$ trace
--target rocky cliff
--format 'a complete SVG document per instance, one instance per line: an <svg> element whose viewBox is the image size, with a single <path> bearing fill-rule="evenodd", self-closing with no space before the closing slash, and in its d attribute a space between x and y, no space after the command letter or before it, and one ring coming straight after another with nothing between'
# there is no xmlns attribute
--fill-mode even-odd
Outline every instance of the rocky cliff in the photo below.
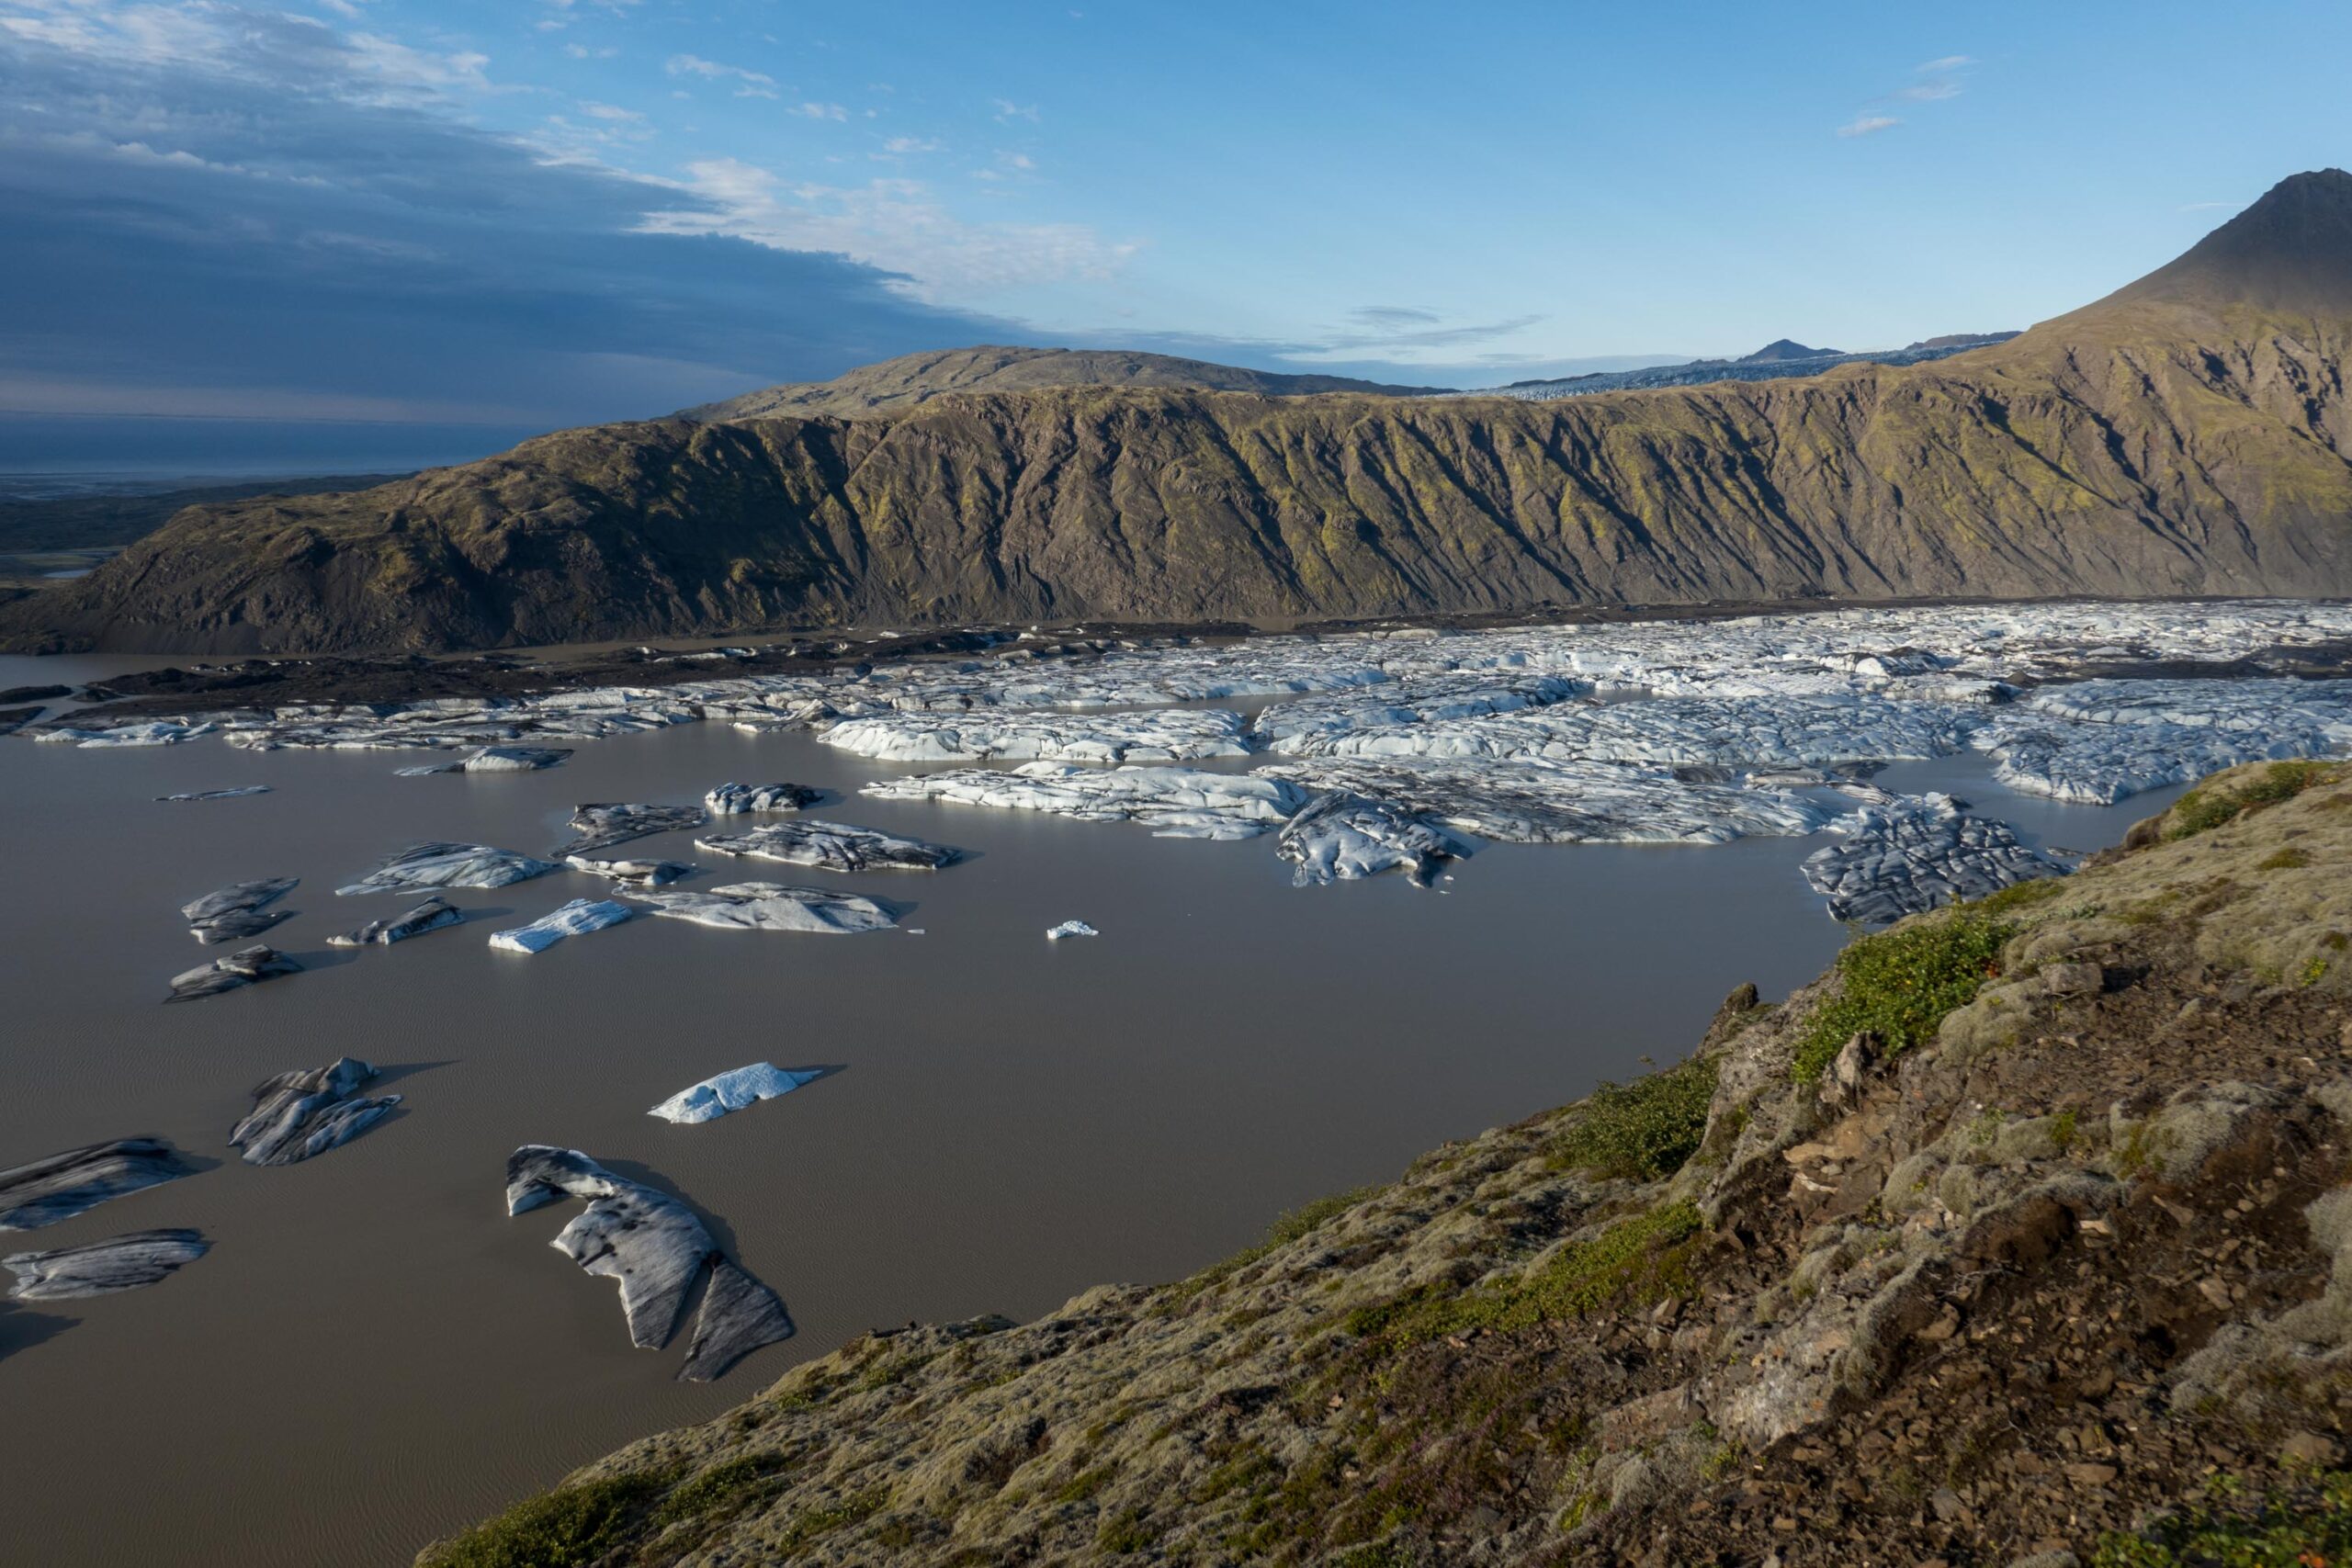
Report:
<svg viewBox="0 0 2352 1568"><path fill-rule="evenodd" d="M2352 410L2343 381L2352 326L2352 175L2337 171L2293 177L2170 267L2094 306L1954 360L1902 367L1852 365L1819 377L1603 395L1549 404L1091 387L942 394L883 417L683 418L558 433L497 457L358 493L194 508L83 581L0 611L14 645L195 651L434 649L860 624L916 625L1064 617L1283 619L1528 609L1551 604L1951 595L2352 593Z"/></svg>
<svg viewBox="0 0 2352 1568"><path fill-rule="evenodd" d="M2352 767L2278 762L2218 775L2075 877L2034 883L1859 941L1821 980L1773 1006L1736 992L1688 1063L1423 1156L1395 1183L1290 1215L1261 1247L1171 1286L1103 1286L1026 1326L992 1319L864 1337L710 1425L650 1438L420 1560L430 1565L1223 1563L1457 1564L2317 1563L2352 1549Z"/></svg>

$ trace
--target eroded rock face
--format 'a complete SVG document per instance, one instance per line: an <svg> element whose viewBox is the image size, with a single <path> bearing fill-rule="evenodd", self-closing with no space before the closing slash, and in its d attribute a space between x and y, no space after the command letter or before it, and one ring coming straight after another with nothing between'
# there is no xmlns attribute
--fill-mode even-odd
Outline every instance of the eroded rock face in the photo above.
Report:
<svg viewBox="0 0 2352 1568"><path fill-rule="evenodd" d="M764 859L847 873L880 869L934 871L955 863L963 857L960 850L888 834L877 829L811 819L802 819L757 828L742 834L713 835L695 840L696 847L715 853Z"/></svg>
<svg viewBox="0 0 2352 1568"><path fill-rule="evenodd" d="M141 1137L84 1146L0 1171L0 1230L32 1230L72 1217L105 1201L194 1173L174 1148L161 1140Z"/></svg>
<svg viewBox="0 0 2352 1568"><path fill-rule="evenodd" d="M72 1247L0 1256L0 1265L17 1276L7 1295L24 1301L70 1300L104 1295L155 1284L209 1250L209 1243L193 1229L161 1229L132 1233Z"/></svg>
<svg viewBox="0 0 2352 1568"><path fill-rule="evenodd" d="M287 1166L331 1150L355 1138L401 1102L401 1096L360 1097L353 1091L377 1076L377 1068L356 1058L345 1057L323 1068L291 1071L268 1079L254 1089L255 1108L232 1129L228 1144L243 1149L243 1161L254 1166Z"/></svg>
<svg viewBox="0 0 2352 1568"><path fill-rule="evenodd" d="M635 804L594 804L578 806L570 820L578 836L552 852L563 860L593 855L601 851L652 834L699 827L708 819L699 807Z"/></svg>
<svg viewBox="0 0 2352 1568"><path fill-rule="evenodd" d="M777 783L752 785L729 783L714 787L705 797L706 809L713 816L798 811L821 798L820 792L796 784Z"/></svg>
<svg viewBox="0 0 2352 1568"><path fill-rule="evenodd" d="M647 906L654 915L722 929L848 933L873 931L895 926L898 917L888 906L864 896L829 889L751 881L695 891L632 891L624 895L634 902Z"/></svg>
<svg viewBox="0 0 2352 1568"><path fill-rule="evenodd" d="M723 1256L703 1224L677 1198L616 1175L578 1151L532 1144L516 1149L507 1163L506 1199L510 1217L565 1198L582 1199L588 1207L567 1224L551 1244L592 1275L613 1279L618 1286L633 1345L658 1349L672 1338L688 1294L708 1264L712 1270L681 1378L706 1382L719 1375L741 1355L789 1337L794 1328L781 1303L768 1288Z"/></svg>
<svg viewBox="0 0 2352 1568"><path fill-rule="evenodd" d="M351 931L328 937L331 946L356 947L374 944L386 945L464 921L465 912L435 895L400 915L377 919Z"/></svg>
<svg viewBox="0 0 2352 1568"><path fill-rule="evenodd" d="M255 944L175 976L171 984L172 994L164 999L168 1003L198 998L303 971L300 962L264 944Z"/></svg>
<svg viewBox="0 0 2352 1568"><path fill-rule="evenodd" d="M559 870L557 863L484 845L435 841L416 844L390 858L360 881L336 889L339 897L390 891L416 891L449 886L493 889Z"/></svg>
<svg viewBox="0 0 2352 1568"><path fill-rule="evenodd" d="M270 878L237 883L183 904L181 912L199 942L209 945L255 936L289 918L293 911L265 908L300 884L298 878Z"/></svg>

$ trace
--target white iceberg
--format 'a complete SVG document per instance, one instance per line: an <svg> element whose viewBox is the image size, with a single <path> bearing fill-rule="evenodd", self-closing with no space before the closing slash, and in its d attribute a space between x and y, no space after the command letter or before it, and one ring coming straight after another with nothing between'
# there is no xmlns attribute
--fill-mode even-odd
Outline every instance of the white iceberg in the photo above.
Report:
<svg viewBox="0 0 2352 1568"><path fill-rule="evenodd" d="M762 1100L778 1097L824 1076L820 1071L780 1069L772 1064L760 1063L718 1074L673 1095L650 1110L649 1114L674 1123L695 1124L711 1121Z"/></svg>
<svg viewBox="0 0 2352 1568"><path fill-rule="evenodd" d="M885 905L864 896L827 889L752 882L693 891L629 891L625 896L660 916L722 929L846 933L872 931L895 926L898 916Z"/></svg>
<svg viewBox="0 0 2352 1568"><path fill-rule="evenodd" d="M450 886L492 889L558 871L557 863L484 845L435 841L413 845L390 858L358 882L337 888L338 897L392 891L414 891Z"/></svg>
<svg viewBox="0 0 2352 1568"><path fill-rule="evenodd" d="M1226 840L1246 839L1274 829L1310 798L1307 789L1264 774L1224 773L1179 767L1129 765L1108 769L1040 761L1007 770L969 769L906 775L863 784L859 793L875 798L929 800L996 807L1042 811L1090 821L1135 821L1159 836Z"/></svg>
<svg viewBox="0 0 2352 1568"><path fill-rule="evenodd" d="M632 919L638 911L614 900L574 899L545 916L524 926L493 932L488 943L496 949L525 953L537 953L571 936L590 933Z"/></svg>
<svg viewBox="0 0 2352 1568"><path fill-rule="evenodd" d="M512 773L537 771L557 765L572 755L571 750L509 746L486 746L463 758L439 763L416 765L395 770L398 776L424 776L447 773Z"/></svg>
<svg viewBox="0 0 2352 1568"><path fill-rule="evenodd" d="M846 873L879 869L934 871L955 863L963 857L960 850L893 835L871 829L809 818L759 827L742 834L708 836L695 840L697 847L715 853L770 860Z"/></svg>
<svg viewBox="0 0 2352 1568"><path fill-rule="evenodd" d="M1092 937L1100 934L1096 929L1081 919L1071 919L1049 929L1046 933L1046 939L1050 942L1077 937Z"/></svg>

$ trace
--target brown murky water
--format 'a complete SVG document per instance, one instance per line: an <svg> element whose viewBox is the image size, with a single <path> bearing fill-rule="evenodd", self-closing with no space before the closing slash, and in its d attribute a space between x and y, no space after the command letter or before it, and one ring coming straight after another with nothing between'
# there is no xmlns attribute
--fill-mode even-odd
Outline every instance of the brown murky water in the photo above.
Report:
<svg viewBox="0 0 2352 1568"><path fill-rule="evenodd" d="M889 771L808 740L698 727L582 747L561 769L524 776L394 778L397 753L236 752L209 740L156 751L83 751L0 739L0 862L9 869L0 1051L0 1167L102 1138L156 1134L220 1165L6 1244L54 1247L155 1225L200 1226L216 1250L154 1289L39 1309L0 1308L0 1471L10 1561L86 1565L386 1563L640 1434L715 1416L803 1359L877 1324L1046 1311L1092 1282L1176 1278L1252 1240L1275 1213L1322 1193L1393 1176L1417 1154L1681 1055L1727 989L1751 977L1773 996L1813 976L1844 939L1795 873L1813 841L1756 840L1719 848L1489 847L1430 893L1396 880L1296 890L1267 841L1212 845L1030 814L859 800L854 784ZM940 874L844 876L719 861L715 878L825 882L905 902L922 936L728 932L646 919L527 957L489 951L484 936L604 886L572 874L454 897L478 922L379 951L329 950L325 936L406 906L396 897L337 898L332 889L409 840L448 837L545 853L576 801L693 801L715 783L776 778L844 793L820 813L967 847L978 858ZM790 1306L801 1332L707 1388L671 1382L684 1350L633 1351L614 1293L547 1247L573 1208L503 1217L503 1159L524 1141L560 1142L681 1191ZM346 1149L290 1168L248 1169L220 1146L256 1080L348 1053L383 1066L407 1105ZM159 1007L169 976L200 960L175 907L225 882L277 874L304 879L272 942L311 972L187 1006ZM1894 787L1953 785L2052 842L2092 848L2170 797L2160 793L2104 811L2008 797L1965 760L1890 771ZM759 1060L846 1069L786 1098L697 1128L658 1122L645 1108L710 1073ZM209 804L155 804L154 795L260 782L276 794ZM0 686L96 671L10 659ZM1044 930L1076 916L1104 935L1048 945ZM688 834L631 847L694 859Z"/></svg>

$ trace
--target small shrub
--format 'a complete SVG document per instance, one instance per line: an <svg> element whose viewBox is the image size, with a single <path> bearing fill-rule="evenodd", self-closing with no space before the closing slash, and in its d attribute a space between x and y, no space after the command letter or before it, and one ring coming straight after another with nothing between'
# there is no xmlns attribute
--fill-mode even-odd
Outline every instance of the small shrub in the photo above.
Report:
<svg viewBox="0 0 2352 1568"><path fill-rule="evenodd" d="M2011 885L1977 900L1972 908L1983 913L1997 914L2031 907L2046 901L2064 890L2066 885L2063 877L2042 876Z"/></svg>
<svg viewBox="0 0 2352 1568"><path fill-rule="evenodd" d="M1105 1522L1098 1533L1097 1543L1102 1550L1117 1554L1128 1554L1147 1551L1157 1542L1161 1532L1159 1528L1146 1519L1139 1510L1129 1508L1122 1510Z"/></svg>
<svg viewBox="0 0 2352 1568"><path fill-rule="evenodd" d="M2260 776L2229 789L2216 789L2201 785L2188 792L2173 806L2166 839L2177 840L2221 827L2245 814L2293 798L2315 785L2335 782L2341 775L2339 770L2313 761L2274 761Z"/></svg>
<svg viewBox="0 0 2352 1568"><path fill-rule="evenodd" d="M791 1463L784 1454L771 1452L752 1455L715 1465L676 1487L663 1500L652 1517L658 1526L730 1510L771 1485Z"/></svg>
<svg viewBox="0 0 2352 1568"><path fill-rule="evenodd" d="M771 1549L771 1560L783 1561L831 1533L862 1522L882 1509L888 1502L887 1493L878 1489L854 1495L831 1507L801 1513L776 1539Z"/></svg>
<svg viewBox="0 0 2352 1568"><path fill-rule="evenodd" d="M1263 1240L1170 1288L1173 1305L1187 1302L1272 1252L1276 1248L1305 1237L1332 1219L1376 1195L1383 1188L1374 1184L1320 1198L1281 1215L1269 1229Z"/></svg>
<svg viewBox="0 0 2352 1568"><path fill-rule="evenodd" d="M1356 1310L1345 1322L1346 1332L1361 1339L1380 1339L1396 1348L1468 1330L1508 1331L1586 1315L1615 1303L1640 1305L1690 1292L1690 1255L1702 1227L1695 1206L1688 1201L1661 1207L1614 1224L1593 1239L1561 1247L1532 1271L1467 1292L1427 1286L1385 1303Z"/></svg>
<svg viewBox="0 0 2352 1568"><path fill-rule="evenodd" d="M455 1538L427 1549L419 1561L425 1568L574 1568L594 1562L627 1541L668 1482L664 1474L641 1472L561 1487L525 1501Z"/></svg>
<svg viewBox="0 0 2352 1568"><path fill-rule="evenodd" d="M2318 1568L2352 1560L2352 1472L2327 1472L2247 1502L2235 1496L2238 1488L2222 1486L2134 1535L2111 1533L2103 1538L2091 1557L2091 1568Z"/></svg>
<svg viewBox="0 0 2352 1568"><path fill-rule="evenodd" d="M2257 863L2257 869L2270 871L2301 869L2309 866L2312 863L2309 853L2298 847L2289 846L2275 852Z"/></svg>
<svg viewBox="0 0 2352 1568"><path fill-rule="evenodd" d="M1590 1171L1606 1178L1656 1180L1678 1171L1701 1146L1720 1066L1713 1058L1695 1058L1622 1086L1605 1081L1551 1146L1550 1159L1560 1168Z"/></svg>
<svg viewBox="0 0 2352 1568"><path fill-rule="evenodd" d="M2014 928L1968 908L1936 922L1897 929L1858 940L1840 953L1835 964L1844 982L1840 995L1817 1005L1793 1046L1792 1073L1799 1082L1815 1081L1855 1032L1875 1033L1890 1056L1928 1040L1948 1014L1971 1001L1986 980L1999 976L1999 953Z"/></svg>

